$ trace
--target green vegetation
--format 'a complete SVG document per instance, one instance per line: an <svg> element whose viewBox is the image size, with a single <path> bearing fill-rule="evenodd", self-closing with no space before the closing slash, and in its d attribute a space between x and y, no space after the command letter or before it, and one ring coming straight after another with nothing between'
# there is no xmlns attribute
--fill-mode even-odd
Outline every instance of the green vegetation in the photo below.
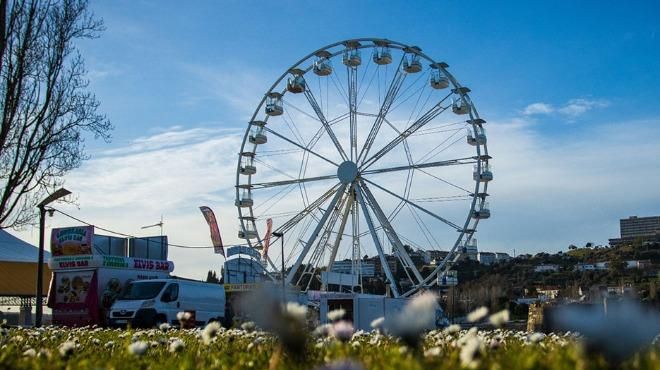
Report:
<svg viewBox="0 0 660 370"><path fill-rule="evenodd" d="M580 344L580 339L570 335L547 335L502 330L484 331L457 331L454 326L448 330L428 332L425 336L421 347L417 349L404 346L399 339L377 333L357 333L344 342L331 337L309 338L304 354L293 355L282 352L277 338L264 332L233 329L229 330L219 329L211 335L207 330L194 329L180 330L163 330L153 329L144 331L91 328L66 329L60 328L28 329L4 329L0 338L0 369L245 369L308 369L338 360L349 359L354 362L351 366L362 366L367 369L458 369L463 368L486 369L594 369L609 368L601 356L588 354ZM621 365L621 369L657 369L660 364L660 345L638 354Z"/></svg>
<svg viewBox="0 0 660 370"><path fill-rule="evenodd" d="M589 243L583 248L569 248L568 252L555 254L541 253L519 257L505 263L484 266L475 261L463 261L454 267L458 270L459 284L453 293L448 293L446 305L448 312L452 313L451 299L455 300L453 307L456 316L460 316L479 306L487 306L493 311L507 308L511 311L513 319L526 319L527 306L514 304L515 299L526 297L536 297L540 288L559 289L559 299L574 300L590 299L589 295L603 287L625 287L637 299L647 305L660 307L660 284L658 284L658 267L660 263L660 244L652 243L612 247L594 246ZM576 269L579 263L590 263L609 262L607 269L591 271L580 271ZM643 260L648 262L646 268L626 268L625 264L626 260ZM557 265L558 271L535 272L535 267L544 264Z"/></svg>

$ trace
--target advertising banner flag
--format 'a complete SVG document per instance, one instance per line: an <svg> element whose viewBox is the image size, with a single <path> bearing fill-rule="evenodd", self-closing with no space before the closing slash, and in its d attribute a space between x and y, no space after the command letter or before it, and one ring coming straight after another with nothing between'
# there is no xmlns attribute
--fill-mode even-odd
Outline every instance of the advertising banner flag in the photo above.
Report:
<svg viewBox="0 0 660 370"><path fill-rule="evenodd" d="M209 207L205 206L201 206L200 209L208 224L210 229L211 238L214 248L215 253L221 254L225 256L223 245L217 223L216 218L213 212Z"/></svg>
<svg viewBox="0 0 660 370"><path fill-rule="evenodd" d="M272 232L272 219L268 218L266 222L267 223L267 227L266 234L263 240L264 240L264 244L262 253L262 257L266 258L268 251L269 245Z"/></svg>

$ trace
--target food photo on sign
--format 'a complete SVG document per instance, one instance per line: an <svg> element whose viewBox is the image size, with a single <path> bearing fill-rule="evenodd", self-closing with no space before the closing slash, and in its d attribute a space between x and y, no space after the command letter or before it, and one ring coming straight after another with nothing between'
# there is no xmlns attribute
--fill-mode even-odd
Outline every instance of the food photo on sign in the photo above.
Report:
<svg viewBox="0 0 660 370"><path fill-rule="evenodd" d="M51 234L51 252L53 256L74 255L79 255L92 254L92 243L94 232L94 226L82 226L80 227L54 228Z"/></svg>

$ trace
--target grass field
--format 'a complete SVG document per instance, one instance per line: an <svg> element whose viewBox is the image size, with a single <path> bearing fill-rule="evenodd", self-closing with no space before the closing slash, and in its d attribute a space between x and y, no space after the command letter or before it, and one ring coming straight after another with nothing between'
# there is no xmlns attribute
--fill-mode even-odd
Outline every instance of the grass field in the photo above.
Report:
<svg viewBox="0 0 660 370"><path fill-rule="evenodd" d="M0 341L0 369L245 369L308 369L312 368L363 369L457 369L462 368L483 369L597 369L615 368L632 369L660 369L660 351L657 345L634 355L622 364L608 363L599 353L588 353L578 336L516 332L502 330L480 331L456 331L455 327L443 331L433 330L424 335L418 346L405 345L403 339L381 334L376 331L342 336L336 334L303 337L305 344L300 352L283 351L278 337L265 332L253 330L247 325L245 330L214 327L203 329L171 329L129 330L93 328L64 329L59 328L26 329L16 328L2 329Z"/></svg>

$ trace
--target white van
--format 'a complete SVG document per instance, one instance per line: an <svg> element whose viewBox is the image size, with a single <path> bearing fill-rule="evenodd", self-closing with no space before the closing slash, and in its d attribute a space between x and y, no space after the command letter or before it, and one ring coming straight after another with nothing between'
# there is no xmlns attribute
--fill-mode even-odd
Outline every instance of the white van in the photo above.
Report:
<svg viewBox="0 0 660 370"><path fill-rule="evenodd" d="M152 327L164 323L178 326L177 313L182 312L190 312L197 326L202 326L212 321L224 322L226 301L223 285L196 281L177 279L153 279L147 280L133 281L128 285L113 304L110 310L108 320L110 326Z"/></svg>

